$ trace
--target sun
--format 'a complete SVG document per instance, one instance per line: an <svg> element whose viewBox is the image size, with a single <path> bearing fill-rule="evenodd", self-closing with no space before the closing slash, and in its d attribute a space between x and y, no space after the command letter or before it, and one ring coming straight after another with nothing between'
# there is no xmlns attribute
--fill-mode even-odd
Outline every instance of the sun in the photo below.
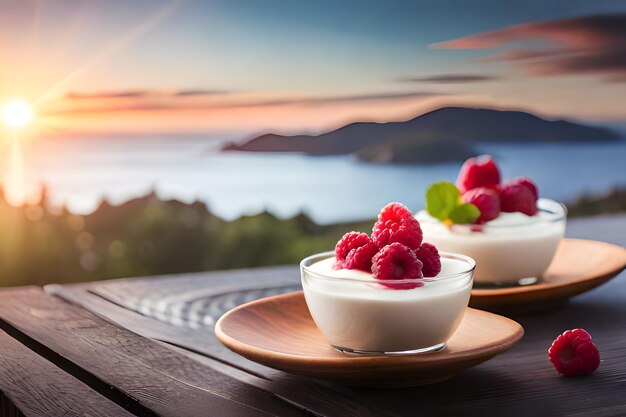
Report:
<svg viewBox="0 0 626 417"><path fill-rule="evenodd" d="M6 103L2 108L2 120L6 126L12 129L19 129L24 128L31 124L34 118L34 111L32 105L26 101L22 100L13 100Z"/></svg>

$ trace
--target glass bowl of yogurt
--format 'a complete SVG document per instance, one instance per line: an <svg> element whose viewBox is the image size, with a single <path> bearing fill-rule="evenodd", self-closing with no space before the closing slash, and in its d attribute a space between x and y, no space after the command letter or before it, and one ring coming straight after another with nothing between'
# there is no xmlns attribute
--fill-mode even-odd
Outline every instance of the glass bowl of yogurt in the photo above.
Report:
<svg viewBox="0 0 626 417"><path fill-rule="evenodd" d="M477 264L474 280L477 284L506 286L511 285L528 285L536 282L547 269L554 256L560 241L564 236L566 225L566 209L564 205L549 199L539 199L537 205L538 213L531 217L518 212L510 213L501 213L499 217L482 225L455 224L448 225L432 217L425 211L420 211L416 216L421 225L425 239L434 244L441 250L460 253L469 256L475 260Z"/></svg>
<svg viewBox="0 0 626 417"><path fill-rule="evenodd" d="M469 256L440 252L442 268L437 276L430 278L391 280L381 280L373 278L371 273L354 269L335 269L335 252L325 252L305 258L300 264L302 284L306 301L314 322L333 348L346 353L399 355L431 352L443 349L460 324L469 301L476 264ZM403 288L414 287L410 289L394 288L395 283Z"/></svg>

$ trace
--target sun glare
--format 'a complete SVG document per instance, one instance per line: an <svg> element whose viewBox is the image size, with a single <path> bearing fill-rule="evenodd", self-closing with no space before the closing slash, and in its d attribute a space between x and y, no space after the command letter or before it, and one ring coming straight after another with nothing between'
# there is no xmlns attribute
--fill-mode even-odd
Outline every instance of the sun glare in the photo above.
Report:
<svg viewBox="0 0 626 417"><path fill-rule="evenodd" d="M26 127L32 123L34 116L34 112L32 106L28 102L21 100L14 100L5 104L2 109L2 119L6 126L12 129L20 129Z"/></svg>

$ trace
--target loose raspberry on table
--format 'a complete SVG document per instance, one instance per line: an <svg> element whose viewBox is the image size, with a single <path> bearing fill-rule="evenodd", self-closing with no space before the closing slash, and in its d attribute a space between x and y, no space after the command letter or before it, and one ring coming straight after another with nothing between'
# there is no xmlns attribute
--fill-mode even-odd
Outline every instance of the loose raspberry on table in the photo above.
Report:
<svg viewBox="0 0 626 417"><path fill-rule="evenodd" d="M462 193L478 187L495 188L500 182L500 173L498 167L490 156L482 156L475 158L470 158L466 160L461 169L456 184L458 189Z"/></svg>
<svg viewBox="0 0 626 417"><path fill-rule="evenodd" d="M412 249L398 242L394 242L384 247L376 254L372 260L371 272L373 277L381 281L390 280L418 279L423 277L422 270L422 262L418 260L416 255ZM403 283L387 283L381 282L381 284L394 289L412 289L417 287L424 286L422 282L413 282Z"/></svg>
<svg viewBox="0 0 626 417"><path fill-rule="evenodd" d="M499 194L496 190L483 187L479 187L465 192L462 196L462 201L475 205L480 211L480 216L476 221L476 223L481 224L494 219L500 215L501 207L500 198Z"/></svg>
<svg viewBox="0 0 626 417"><path fill-rule="evenodd" d="M501 210L504 212L521 212L529 216L533 216L538 212L537 201L532 189L526 184L518 182L509 182L500 186L500 200Z"/></svg>
<svg viewBox="0 0 626 417"><path fill-rule="evenodd" d="M378 249L366 233L356 232L348 232L338 242L335 247L336 269L357 269L370 272L371 268L372 257L377 253Z"/></svg>
<svg viewBox="0 0 626 417"><path fill-rule="evenodd" d="M377 222L374 224L372 232L372 239L380 249L391 243L397 242L405 245L414 250L418 248L422 242L422 231L418 222L410 211L403 205L399 203L390 203L383 208L379 214Z"/></svg>
<svg viewBox="0 0 626 417"><path fill-rule="evenodd" d="M422 272L424 277L435 277L441 270L441 261L439 253L436 247L429 243L424 242L415 252L416 256L421 263L422 261Z"/></svg>
<svg viewBox="0 0 626 417"><path fill-rule="evenodd" d="M599 367L600 361L600 354L591 337L588 332L582 329L575 329L566 331L555 339L548 351L549 360L554 366L557 371L565 376L572 376L587 375L592 373Z"/></svg>

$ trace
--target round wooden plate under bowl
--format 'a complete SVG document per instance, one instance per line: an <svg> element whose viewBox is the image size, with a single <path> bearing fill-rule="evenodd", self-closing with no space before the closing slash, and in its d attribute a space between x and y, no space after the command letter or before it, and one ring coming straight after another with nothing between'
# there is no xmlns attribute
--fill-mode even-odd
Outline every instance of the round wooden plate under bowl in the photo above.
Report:
<svg viewBox="0 0 626 417"><path fill-rule="evenodd" d="M229 349L251 360L282 371L358 386L395 387L404 387L428 384L448 379L463 369L479 364L513 347L523 336L523 328L515 321L487 312L468 308L459 328L442 351L433 353L402 356L365 356L345 354L332 349L313 321L308 309L302 292L298 292L256 300L233 309L220 318L216 325L215 331L218 338Z"/></svg>
<svg viewBox="0 0 626 417"><path fill-rule="evenodd" d="M626 249L616 245L597 241L573 239L563 239L560 244L553 260L547 271L538 283L525 286L505 287L476 288L476 283L471 293L470 307L501 313L537 311L560 306L572 297L590 290L606 282L621 272L626 267Z"/></svg>

